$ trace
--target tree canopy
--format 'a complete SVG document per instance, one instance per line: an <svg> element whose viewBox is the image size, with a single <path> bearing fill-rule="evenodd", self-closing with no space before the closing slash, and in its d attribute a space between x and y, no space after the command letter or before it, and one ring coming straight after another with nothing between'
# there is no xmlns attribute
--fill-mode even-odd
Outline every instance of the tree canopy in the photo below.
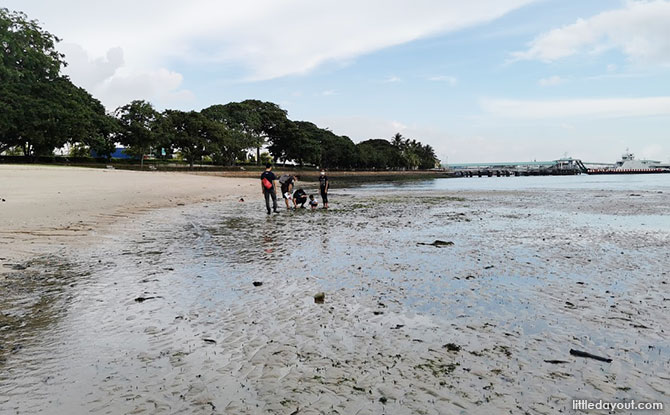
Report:
<svg viewBox="0 0 670 415"><path fill-rule="evenodd" d="M12 147L21 148L24 155L28 156L33 155L52 154L53 149L63 147L66 143L85 141L91 137L103 134L103 126L109 126L103 105L83 89L76 86L65 76L59 72L65 64L63 57L55 48L58 38L40 27L36 21L28 19L26 15L20 12L12 12L3 8L0 12L0 46L3 52L0 58L0 152Z"/></svg>
<svg viewBox="0 0 670 415"><path fill-rule="evenodd" d="M3 53L0 57L0 152L20 153L28 157L53 154L54 150L69 144L73 149L70 153L81 155L92 149L97 156L109 158L119 144L123 145L127 154L143 159L148 153L165 158L177 153L191 165L204 159L222 165L231 165L252 158L258 164L264 156L260 150L266 148L272 158L278 161L337 169L361 168L374 169L426 169L435 167L438 161L432 148L397 134L390 140L374 139L355 144L348 137L338 135L311 122L290 120L286 111L275 103L251 99L238 102L213 105L200 111L180 111L168 109L160 113L149 101L135 100L118 108L111 114L107 114L103 105L85 90L76 86L60 71L66 64L64 56L55 49L59 39L22 13L0 8L0 47ZM255 151L255 157L247 155Z"/></svg>
<svg viewBox="0 0 670 415"><path fill-rule="evenodd" d="M127 147L126 151L128 154L143 158L158 141L159 136L157 133L160 117L160 113L154 109L151 103L141 100L135 100L130 103L121 107L117 108L114 114L118 121L119 127L117 139L120 143Z"/></svg>
<svg viewBox="0 0 670 415"><path fill-rule="evenodd" d="M234 134L238 140L242 141L241 146L245 149L256 149L257 155L256 160L259 161L260 157L260 150L270 136L275 133L278 127L287 121L287 112L274 103L255 100L247 100L240 102L233 102L223 105L219 104L211 106L202 110L203 115L212 120L220 123L237 134Z"/></svg>

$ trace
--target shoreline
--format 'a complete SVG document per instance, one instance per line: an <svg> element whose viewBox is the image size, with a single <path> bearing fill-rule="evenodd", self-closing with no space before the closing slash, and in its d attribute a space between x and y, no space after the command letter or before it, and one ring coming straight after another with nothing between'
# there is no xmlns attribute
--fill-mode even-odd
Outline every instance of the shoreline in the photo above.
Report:
<svg viewBox="0 0 670 415"><path fill-rule="evenodd" d="M56 162L52 163L0 162L0 166L65 167L78 168L85 168L95 170L103 170L110 166L117 170L153 172L176 172L200 175L216 175L226 177L236 177L240 178L255 177L256 174L260 175L264 170L264 165L240 165L232 166L194 165L192 169L187 165L179 165L167 163L154 163L150 160L145 163L143 171L139 164L121 163L112 162L108 163L98 162L99 163ZM455 177L452 173L446 170L379 170L371 169L331 170L327 169L330 176L335 177L355 177L364 178L368 180L387 179L451 177ZM299 167L292 165L273 164L274 170L287 173L300 175L306 178L317 179L320 170L314 167Z"/></svg>
<svg viewBox="0 0 670 415"><path fill-rule="evenodd" d="M438 178L447 178L452 177L449 172L443 171L409 170L405 171L381 170L383 171L365 170L343 170L331 171L327 170L327 175L332 178L337 179L344 179L352 181L371 181L369 182L382 181L415 180ZM285 167L278 165L273 167L273 171L279 174L288 174L300 176L301 181L312 182L318 181L320 170L308 170L294 169L289 166ZM241 178L247 178L252 177L256 178L263 170L236 170L234 171L220 171L212 172L202 171L192 172L191 174L203 176L234 177Z"/></svg>
<svg viewBox="0 0 670 415"><path fill-rule="evenodd" d="M256 193L256 181L249 178L205 177L173 172L143 172L113 169L92 169L77 167L33 165L0 165L0 215L4 225L0 233L0 274L9 270L19 262L54 253L70 245L91 243L94 238L102 235L109 226L149 210L209 201L218 202L233 198L247 198Z"/></svg>

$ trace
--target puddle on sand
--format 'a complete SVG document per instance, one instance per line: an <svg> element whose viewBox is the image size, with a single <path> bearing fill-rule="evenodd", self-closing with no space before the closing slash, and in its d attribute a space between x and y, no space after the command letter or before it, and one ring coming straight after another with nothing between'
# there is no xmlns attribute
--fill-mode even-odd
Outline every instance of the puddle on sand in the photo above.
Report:
<svg viewBox="0 0 670 415"><path fill-rule="evenodd" d="M261 202L209 204L150 212L85 252L71 253L68 264L53 260L13 274L1 284L15 291L0 302L3 336L0 351L0 412L115 413L290 413L294 411L324 413L417 413L485 413L494 409L509 412L549 413L569 408L573 395L608 399L667 400L670 368L668 345L668 273L667 231L625 231L601 222L597 226L556 213L551 196L538 191L532 202L536 211L510 210L511 195L484 193L470 197L437 191L409 199L406 190L367 196L355 189L340 195L331 211L302 210L266 217ZM614 358L610 365L569 356L570 347ZM326 292L325 305L314 305L313 293ZM571 202L587 207L589 198L572 195ZM418 245L436 240L453 241L451 246ZM564 360L570 363L555 365L544 360Z"/></svg>

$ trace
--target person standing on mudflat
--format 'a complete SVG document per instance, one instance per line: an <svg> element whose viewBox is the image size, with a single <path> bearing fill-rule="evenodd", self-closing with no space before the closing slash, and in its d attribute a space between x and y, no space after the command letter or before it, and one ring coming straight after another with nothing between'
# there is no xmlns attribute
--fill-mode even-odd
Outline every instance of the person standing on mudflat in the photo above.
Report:
<svg viewBox="0 0 670 415"><path fill-rule="evenodd" d="M261 181L262 193L264 196L268 215L271 214L270 202L270 198L272 198L273 205L272 208L275 213L279 213L277 209L276 184L275 182L277 179L276 175L272 172L272 164L268 163L267 162L265 171L261 175Z"/></svg>
<svg viewBox="0 0 670 415"><path fill-rule="evenodd" d="M329 180L323 168L320 173L319 179L320 185L320 194L323 201L323 205L324 209L328 209L328 200Z"/></svg>

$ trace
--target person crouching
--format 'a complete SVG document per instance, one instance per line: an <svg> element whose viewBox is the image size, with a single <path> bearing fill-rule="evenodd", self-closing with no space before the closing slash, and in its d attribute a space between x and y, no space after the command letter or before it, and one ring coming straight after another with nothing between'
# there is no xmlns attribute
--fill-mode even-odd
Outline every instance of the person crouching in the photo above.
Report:
<svg viewBox="0 0 670 415"><path fill-rule="evenodd" d="M294 208L297 208L299 204L301 208L305 208L305 203L307 202L308 198L306 192L302 189L297 189L293 194L293 198Z"/></svg>
<svg viewBox="0 0 670 415"><path fill-rule="evenodd" d="M309 195L309 204L311 208L312 209L316 209L318 205L318 201L314 198L314 195Z"/></svg>

